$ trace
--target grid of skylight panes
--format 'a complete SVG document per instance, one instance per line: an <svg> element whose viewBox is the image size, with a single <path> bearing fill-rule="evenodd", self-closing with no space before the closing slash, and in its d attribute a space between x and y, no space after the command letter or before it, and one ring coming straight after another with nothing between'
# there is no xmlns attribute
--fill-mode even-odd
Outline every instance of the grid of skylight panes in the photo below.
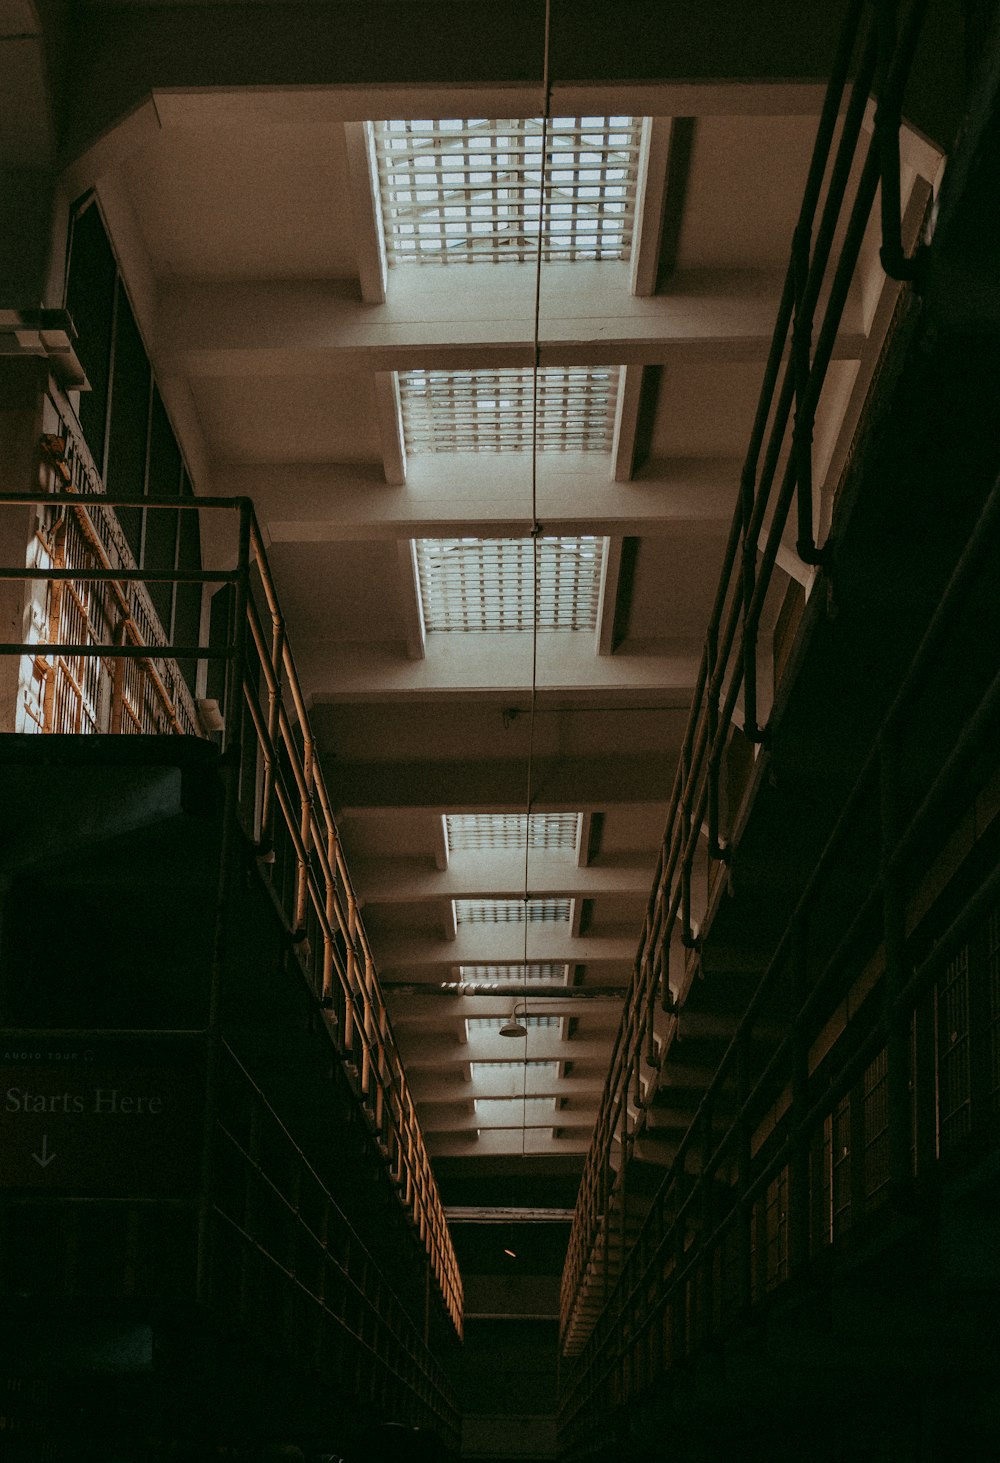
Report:
<svg viewBox="0 0 1000 1463"><path fill-rule="evenodd" d="M590 116L541 119L438 119L379 122L374 127L382 216L389 263L522 262L536 260L540 247L542 260L624 260L630 257L642 119L622 116Z"/></svg>
<svg viewBox="0 0 1000 1463"><path fill-rule="evenodd" d="M491 1034L500 1035L501 1017L468 1017L465 1024L468 1036ZM540 1014L536 1015L519 1013L517 1021L527 1029L554 1029L558 1027L562 1018L557 1015ZM511 1038L502 1038L506 1042Z"/></svg>
<svg viewBox="0 0 1000 1463"><path fill-rule="evenodd" d="M415 541L419 584L425 625L428 631L500 632L509 631L592 631L596 627L605 539L593 536L529 539L419 539Z"/></svg>
<svg viewBox="0 0 1000 1463"><path fill-rule="evenodd" d="M475 1061L470 1063L471 1075L474 1081L481 1078L489 1078L497 1074L505 1072L523 1074L527 1068L527 1077L558 1076L559 1061L545 1059L527 1060L500 1060L492 1062Z"/></svg>
<svg viewBox="0 0 1000 1463"><path fill-rule="evenodd" d="M537 850L575 852L581 815L574 813L541 813L528 815L522 814L459 814L445 816L449 852L520 848L529 847Z"/></svg>
<svg viewBox="0 0 1000 1463"><path fill-rule="evenodd" d="M524 900L515 898L457 899L453 900L456 925L522 923L536 924L543 923L570 923L572 899L555 897Z"/></svg>
<svg viewBox="0 0 1000 1463"><path fill-rule="evenodd" d="M568 967L565 963L551 962L536 962L523 965L493 964L464 964L459 967L461 981L470 983L491 982L521 985L528 983L545 983L563 986L568 983Z"/></svg>
<svg viewBox="0 0 1000 1463"><path fill-rule="evenodd" d="M540 367L536 383L531 368L502 368L491 370L411 370L398 373L404 442L409 453L495 452L522 451L534 445L538 451L609 451L612 442L620 370L615 366L567 366Z"/></svg>
<svg viewBox="0 0 1000 1463"><path fill-rule="evenodd" d="M551 1118L556 1110L556 1098L552 1097L513 1096L496 1098L476 1098L473 1106L480 1126L505 1127L520 1127L532 1120Z"/></svg>

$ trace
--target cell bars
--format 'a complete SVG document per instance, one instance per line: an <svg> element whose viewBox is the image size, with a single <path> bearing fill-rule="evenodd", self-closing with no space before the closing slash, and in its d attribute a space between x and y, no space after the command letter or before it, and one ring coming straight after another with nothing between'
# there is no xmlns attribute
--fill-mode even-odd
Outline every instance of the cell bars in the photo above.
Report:
<svg viewBox="0 0 1000 1463"><path fill-rule="evenodd" d="M612 444L620 368L605 366L552 366L539 369L537 394L533 385L533 371L528 368L505 368L490 370L412 370L399 373L400 399L405 446L409 453L435 452L526 451L535 443L538 451L609 451Z"/></svg>
<svg viewBox="0 0 1000 1463"><path fill-rule="evenodd" d="M477 814L445 815L449 853L472 850L505 849L524 849L527 838L527 847L541 850L575 852L579 831L580 813L544 813L527 815L523 814Z"/></svg>
<svg viewBox="0 0 1000 1463"><path fill-rule="evenodd" d="M569 923L571 918L571 898L518 899L510 898L490 899L457 899L453 900L456 925L519 923Z"/></svg>
<svg viewBox="0 0 1000 1463"><path fill-rule="evenodd" d="M605 539L593 536L529 539L417 539L415 545L424 622L427 631L592 631L596 628Z"/></svg>
<svg viewBox="0 0 1000 1463"><path fill-rule="evenodd" d="M621 116L555 117L547 123L544 160L542 119L446 119L379 122L374 127L383 226L388 263L476 263L529 262L537 259L541 231L541 256L544 261L627 260L631 247L642 119Z"/></svg>

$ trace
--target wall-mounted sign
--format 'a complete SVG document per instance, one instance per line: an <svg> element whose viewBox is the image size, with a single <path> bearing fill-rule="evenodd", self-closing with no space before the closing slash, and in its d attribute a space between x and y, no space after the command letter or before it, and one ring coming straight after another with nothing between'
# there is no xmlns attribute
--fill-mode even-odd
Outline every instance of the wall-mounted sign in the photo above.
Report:
<svg viewBox="0 0 1000 1463"><path fill-rule="evenodd" d="M202 1057L188 1046L171 1050L159 1043L144 1050L133 1045L70 1046L44 1043L0 1043L0 1188L121 1197L182 1197L196 1191L200 1163L204 1073Z"/></svg>

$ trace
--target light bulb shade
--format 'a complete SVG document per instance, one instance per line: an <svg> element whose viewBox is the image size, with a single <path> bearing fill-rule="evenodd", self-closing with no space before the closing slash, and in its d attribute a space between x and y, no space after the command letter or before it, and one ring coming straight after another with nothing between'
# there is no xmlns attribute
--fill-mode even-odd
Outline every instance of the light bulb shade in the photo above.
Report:
<svg viewBox="0 0 1000 1463"><path fill-rule="evenodd" d="M516 1002L510 1016L499 1029L499 1035L506 1037L513 1038L526 1037L528 1028L520 1021L518 1014L518 1006Z"/></svg>

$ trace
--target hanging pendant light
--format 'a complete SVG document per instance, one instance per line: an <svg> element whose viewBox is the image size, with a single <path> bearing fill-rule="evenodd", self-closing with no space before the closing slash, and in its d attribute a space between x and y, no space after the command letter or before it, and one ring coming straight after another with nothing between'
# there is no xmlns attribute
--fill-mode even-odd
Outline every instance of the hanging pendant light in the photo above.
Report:
<svg viewBox="0 0 1000 1463"><path fill-rule="evenodd" d="M515 1003L510 1016L499 1029L499 1034L504 1037L517 1038L527 1036L527 1028L522 1022L518 1015L518 1003Z"/></svg>

